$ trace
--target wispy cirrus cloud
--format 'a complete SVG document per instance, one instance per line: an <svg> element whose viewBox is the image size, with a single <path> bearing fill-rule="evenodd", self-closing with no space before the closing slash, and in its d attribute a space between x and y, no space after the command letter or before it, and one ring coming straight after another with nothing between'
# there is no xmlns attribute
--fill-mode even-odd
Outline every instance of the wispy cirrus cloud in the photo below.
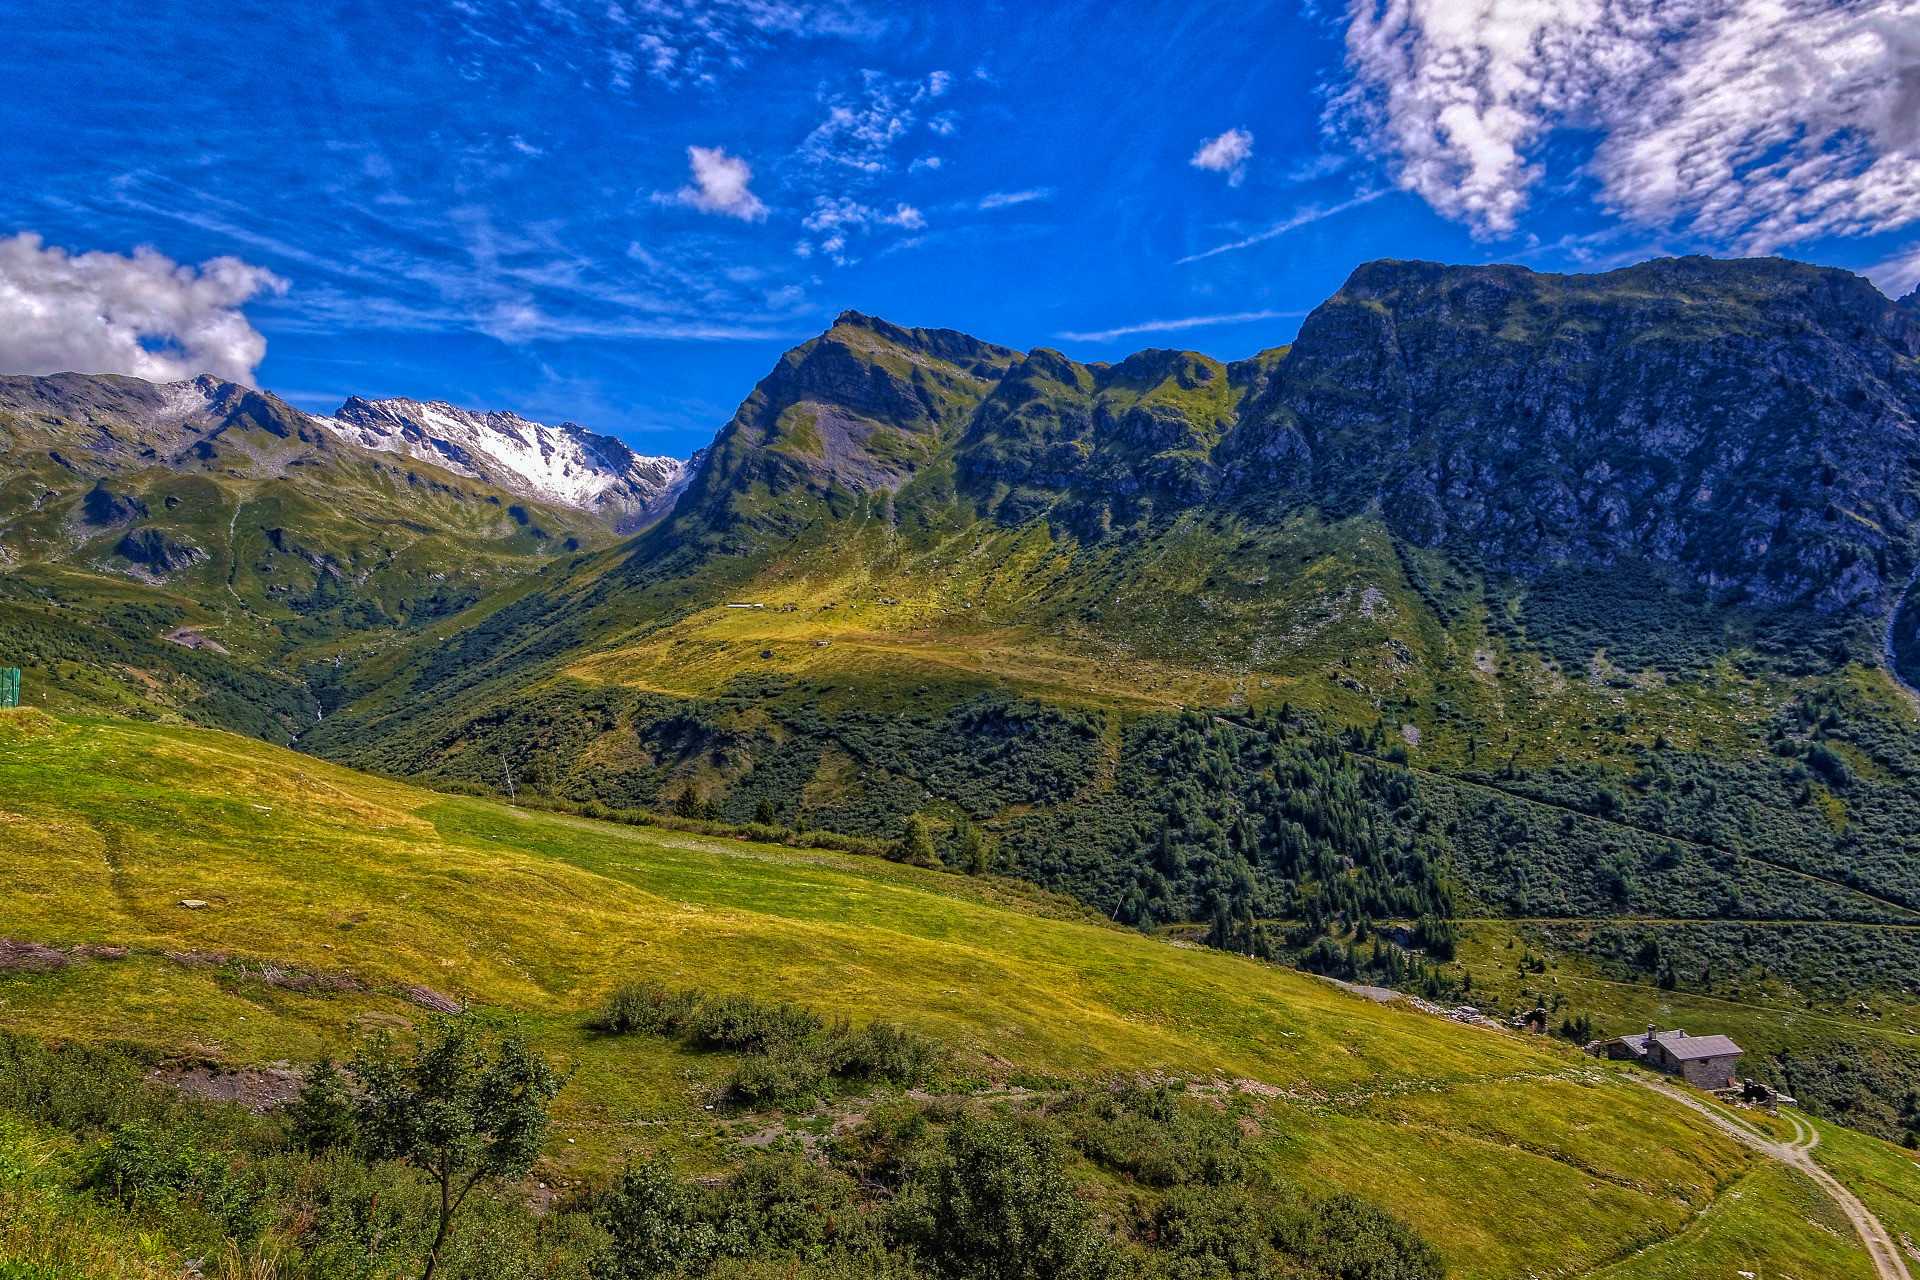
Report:
<svg viewBox="0 0 1920 1280"><path fill-rule="evenodd" d="M0 372L34 374L68 372L127 374L157 381L179 380L204 373L251 385L253 372L265 355L266 340L239 308L258 294L284 292L288 283L270 271L226 255L194 267L180 265L149 247L136 248L131 255L100 251L71 254L28 231L0 241Z"/></svg>
<svg viewBox="0 0 1920 1280"><path fill-rule="evenodd" d="M869 177L885 173L894 167L893 148L912 132L925 105L947 94L953 82L951 75L937 70L925 78L899 79L874 70L860 72L860 88L854 92L825 95L826 117L810 132L797 150L801 159L820 167L846 169ZM952 129L936 128L935 133L948 134Z"/></svg>
<svg viewBox="0 0 1920 1280"><path fill-rule="evenodd" d="M1206 327L1302 316L1307 313L1300 311L1262 310L1246 312L1195 316L1141 322L1100 331L1062 331L1053 335L1063 340L1102 343L1109 342L1122 337L1146 333L1173 332Z"/></svg>
<svg viewBox="0 0 1920 1280"><path fill-rule="evenodd" d="M821 95L826 114L795 151L802 171L794 180L812 189L811 211L801 220L804 228L820 238L798 240L793 253L803 260L819 254L841 267L853 264L851 237L887 228L912 232L926 227L925 214L905 201L876 201L866 193L897 168L897 145L914 134L928 105L947 95L956 81L950 73L936 70L921 78L897 78L872 70L861 71L857 90ZM942 137L954 131L957 113L945 112L924 123ZM938 170L942 164L940 156L921 156L906 166L909 174Z"/></svg>
<svg viewBox="0 0 1920 1280"><path fill-rule="evenodd" d="M1302 208L1258 232L1235 241L1177 259L1178 264L1190 263L1248 247L1274 239L1296 229L1369 203L1387 193L1377 189L1363 192L1347 200L1330 205L1313 204Z"/></svg>
<svg viewBox="0 0 1920 1280"><path fill-rule="evenodd" d="M1036 201L1050 200L1055 195L1055 189L1049 187L1012 191L1006 191L989 193L979 199L977 206L981 211L989 211Z"/></svg>
<svg viewBox="0 0 1920 1280"><path fill-rule="evenodd" d="M535 74L563 75L614 90L627 90L646 80L668 87L711 86L740 71L782 39L870 41L886 31L892 20L853 0L613 0L596 4L566 4L545 0L458 0L448 8L460 32L465 74L477 80L498 74L504 61Z"/></svg>
<svg viewBox="0 0 1920 1280"><path fill-rule="evenodd" d="M1332 102L1328 127L1363 137L1392 160L1398 184L1484 238L1510 235L1548 171L1543 146L1556 130L1593 130L1600 139L1587 166L1604 209L1643 228L1677 227L1702 240L1760 254L1816 238L1881 233L1920 220L1920 3L1910 0L1362 0L1353 7L1345 41L1354 83Z"/></svg>

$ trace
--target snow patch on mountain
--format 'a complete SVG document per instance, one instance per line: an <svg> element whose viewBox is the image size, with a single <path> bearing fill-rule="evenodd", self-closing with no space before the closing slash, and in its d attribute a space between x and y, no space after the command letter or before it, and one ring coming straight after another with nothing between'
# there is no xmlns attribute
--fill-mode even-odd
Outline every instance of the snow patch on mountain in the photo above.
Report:
<svg viewBox="0 0 1920 1280"><path fill-rule="evenodd" d="M639 529L668 513L700 461L638 455L621 441L568 422L553 427L508 412L472 412L441 401L423 402L401 398L373 400L352 396L330 420L337 433L365 448L403 454L537 500L595 512L623 533Z"/></svg>

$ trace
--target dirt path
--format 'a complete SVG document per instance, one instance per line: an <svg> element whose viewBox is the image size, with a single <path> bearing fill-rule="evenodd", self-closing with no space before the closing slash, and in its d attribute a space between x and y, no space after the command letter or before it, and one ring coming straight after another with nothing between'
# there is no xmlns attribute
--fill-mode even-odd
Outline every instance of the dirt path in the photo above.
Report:
<svg viewBox="0 0 1920 1280"><path fill-rule="evenodd" d="M1756 1129L1722 1113L1679 1088L1665 1082L1636 1076L1637 1081L1699 1112L1734 1139L1806 1174L1842 1208L1865 1246L1880 1280L1913 1280L1889 1233L1865 1205L1812 1158L1811 1152L1820 1139L1817 1130L1796 1115L1786 1114L1796 1133L1793 1142L1777 1142Z"/></svg>

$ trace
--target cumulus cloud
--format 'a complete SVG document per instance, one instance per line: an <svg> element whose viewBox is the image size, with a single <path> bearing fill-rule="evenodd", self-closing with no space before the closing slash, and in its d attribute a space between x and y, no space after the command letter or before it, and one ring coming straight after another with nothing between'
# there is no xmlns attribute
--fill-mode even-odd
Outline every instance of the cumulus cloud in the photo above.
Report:
<svg viewBox="0 0 1920 1280"><path fill-rule="evenodd" d="M238 308L260 292L284 292L288 284L270 272L227 255L195 267L180 265L149 248L136 249L131 256L99 251L71 255L59 247L47 247L36 233L22 232L0 242L0 371L29 374L67 372L128 374L156 381L178 380L205 373L252 385L252 372L264 356L266 341Z"/></svg>
<svg viewBox="0 0 1920 1280"><path fill-rule="evenodd" d="M1244 179L1247 164L1252 154L1253 135L1247 130L1234 128L1203 142L1189 162L1193 167L1227 174L1229 185L1237 186Z"/></svg>
<svg viewBox="0 0 1920 1280"><path fill-rule="evenodd" d="M723 148L690 146L687 151L694 182L663 198L668 202L750 221L764 220L769 208L748 188L753 172L745 160L727 154Z"/></svg>
<svg viewBox="0 0 1920 1280"><path fill-rule="evenodd" d="M1758 254L1817 237L1883 232L1920 219L1920 0L1355 0L1345 41L1355 83L1332 104L1331 128L1357 128L1396 159L1398 184L1483 237L1512 234L1533 190L1547 176L1541 148L1556 129L1592 130L1600 138L1589 166L1605 208L1630 222L1649 227L1680 227L1701 238Z"/></svg>

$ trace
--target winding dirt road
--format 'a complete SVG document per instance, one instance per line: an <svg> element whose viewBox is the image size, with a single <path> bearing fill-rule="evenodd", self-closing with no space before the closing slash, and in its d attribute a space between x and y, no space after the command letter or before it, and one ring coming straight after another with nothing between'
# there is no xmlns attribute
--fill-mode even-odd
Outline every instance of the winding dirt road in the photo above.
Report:
<svg viewBox="0 0 1920 1280"><path fill-rule="evenodd" d="M1784 1113L1796 1131L1794 1141L1782 1143L1712 1107L1678 1087L1662 1081L1635 1076L1639 1083L1666 1095L1699 1112L1734 1139L1806 1174L1842 1208L1865 1246L1881 1280L1913 1280L1890 1234L1858 1198L1812 1159L1811 1152L1820 1139L1816 1129L1796 1115Z"/></svg>

